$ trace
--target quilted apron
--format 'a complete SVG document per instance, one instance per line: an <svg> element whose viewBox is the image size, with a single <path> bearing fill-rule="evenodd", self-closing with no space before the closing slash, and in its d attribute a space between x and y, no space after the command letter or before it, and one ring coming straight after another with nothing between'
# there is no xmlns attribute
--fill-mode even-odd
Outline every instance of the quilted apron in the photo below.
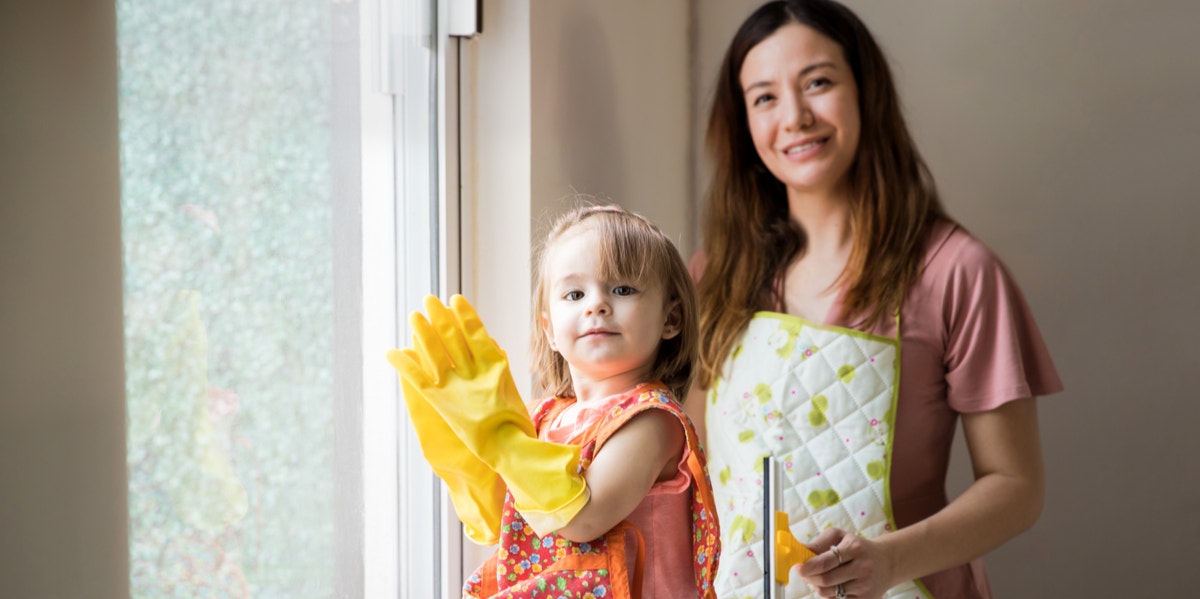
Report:
<svg viewBox="0 0 1200 599"><path fill-rule="evenodd" d="M797 317L774 312L758 312L750 321L706 399L709 460L722 535L722 558L716 581L717 594L723 599L761 598L763 583L762 547L764 490L761 458L771 456L778 460L782 507L788 513L792 532L803 543L811 542L821 531L833 526L871 539L896 528L889 496L894 417L899 377L899 340L839 327L819 325ZM910 581L889 590L883 597L932 598L920 581ZM785 590L787 599L816 597L814 590L794 574Z"/></svg>
<svg viewBox="0 0 1200 599"><path fill-rule="evenodd" d="M641 533L626 520L602 537L587 543L574 543L553 533L540 538L514 508L511 495L506 495L498 550L466 581L463 598L520 599L542 597L549 599L640 599L644 550ZM713 598L713 576L719 562L719 531L703 453L694 427L681 408L669 398L669 390L644 384L615 404L607 414L589 427L581 440L580 472L584 471L607 439L634 416L647 409L663 409L677 416L684 425L686 442L691 450L687 465L692 478L692 532L693 558L697 596ZM540 404L532 417L539 429L573 403L574 399L551 398ZM628 572L628 554L636 555L634 572ZM637 546L627 546L626 540L632 535ZM690 591L681 595L696 596Z"/></svg>

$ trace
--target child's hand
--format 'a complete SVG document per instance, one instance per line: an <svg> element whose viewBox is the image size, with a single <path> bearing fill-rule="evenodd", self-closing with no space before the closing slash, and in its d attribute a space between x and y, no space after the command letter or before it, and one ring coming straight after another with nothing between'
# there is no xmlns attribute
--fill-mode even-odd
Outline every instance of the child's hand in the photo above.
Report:
<svg viewBox="0 0 1200 599"><path fill-rule="evenodd" d="M401 376L403 396L410 419L415 429L424 455L435 472L445 484L457 514L464 525L466 535L473 541L482 545L489 545L498 542L506 486L502 479L466 447L423 395ZM389 360L400 353L394 349L389 355Z"/></svg>
<svg viewBox="0 0 1200 599"><path fill-rule="evenodd" d="M424 300L428 318L417 311L410 316L414 347L391 352L388 357L406 383L423 396L467 448L503 478L513 496L515 507L540 535L552 532L571 520L588 501L588 488L578 469L581 448L539 441L536 437L533 423L513 381L505 354L490 337L471 305L458 294L451 299L452 308L448 308L432 295Z"/></svg>
<svg viewBox="0 0 1200 599"><path fill-rule="evenodd" d="M468 444L474 442L476 453L488 453L488 438L466 439L463 433L505 425L514 425L529 435L535 435L534 426L512 378L505 354L491 338L474 310L462 296L456 295L451 298L452 309L448 309L433 295L426 297L424 304L428 319L419 312L411 313L409 321L413 337L413 348L400 351L394 350L388 357L403 378L433 402L453 428L458 423L472 431L455 428Z"/></svg>

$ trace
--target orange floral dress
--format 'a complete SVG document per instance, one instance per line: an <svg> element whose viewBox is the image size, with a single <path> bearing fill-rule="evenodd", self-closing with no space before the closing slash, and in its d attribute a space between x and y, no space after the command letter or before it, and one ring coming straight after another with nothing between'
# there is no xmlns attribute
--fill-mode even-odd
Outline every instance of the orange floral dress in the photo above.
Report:
<svg viewBox="0 0 1200 599"><path fill-rule="evenodd" d="M469 578L464 587L464 597L498 599L548 598L553 599L640 599L645 551L641 532L626 520L601 537L590 542L576 543L552 533L540 538L514 508L510 494L505 499L499 550ZM632 418L646 410L663 409L675 415L683 425L689 450L686 460L691 479L692 554L696 595L705 598L715 597L712 584L719 560L720 534L704 456L694 426L664 385L655 384L638 386L612 404L608 412L590 423L575 440L581 447L580 473L585 471L608 438ZM574 398L554 398L542 401L532 418L540 431L575 402ZM630 537L635 540L634 546L628 546ZM629 572L629 563L634 564L634 572Z"/></svg>

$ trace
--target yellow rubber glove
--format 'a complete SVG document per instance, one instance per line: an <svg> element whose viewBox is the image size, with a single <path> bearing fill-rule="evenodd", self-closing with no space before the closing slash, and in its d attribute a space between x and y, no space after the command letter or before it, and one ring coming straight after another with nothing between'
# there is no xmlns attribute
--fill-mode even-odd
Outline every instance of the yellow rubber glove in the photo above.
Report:
<svg viewBox="0 0 1200 599"><path fill-rule="evenodd" d="M463 522L466 535L473 541L484 546L498 543L506 487L502 479L465 446L418 390L401 377L402 390L407 410L421 446L423 455L446 486L458 517ZM395 365L401 353L398 349L388 352L388 360Z"/></svg>
<svg viewBox="0 0 1200 599"><path fill-rule="evenodd" d="M513 381L505 354L488 334L475 311L463 297L456 295L451 299L452 309L446 307L436 297L428 296L424 302L428 318L417 312L410 316L414 347L394 354L393 364L403 379L423 396L466 447L504 480L518 510L539 535L545 535L570 522L591 498L584 478L578 471L580 447L542 441L536 438L534 426Z"/></svg>

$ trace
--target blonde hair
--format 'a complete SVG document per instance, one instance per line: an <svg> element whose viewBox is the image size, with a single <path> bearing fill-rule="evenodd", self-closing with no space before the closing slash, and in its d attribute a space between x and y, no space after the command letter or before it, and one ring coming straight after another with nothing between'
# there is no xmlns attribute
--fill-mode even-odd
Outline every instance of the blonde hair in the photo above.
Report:
<svg viewBox="0 0 1200 599"><path fill-rule="evenodd" d="M574 396L569 367L564 358L552 348L541 326L542 318L549 312L549 292L546 274L548 258L556 242L567 233L580 227L589 227L598 233L601 276L606 279L628 281L635 285L662 285L666 305L676 304L679 311L679 335L661 341L647 382L660 380L671 390L679 403L684 400L694 377L698 358L698 317L695 290L684 261L672 241L656 226L642 216L614 205L586 205L572 210L556 219L544 241L536 248L533 264L534 291L530 352L534 369L535 387L539 395L550 394L561 397Z"/></svg>

